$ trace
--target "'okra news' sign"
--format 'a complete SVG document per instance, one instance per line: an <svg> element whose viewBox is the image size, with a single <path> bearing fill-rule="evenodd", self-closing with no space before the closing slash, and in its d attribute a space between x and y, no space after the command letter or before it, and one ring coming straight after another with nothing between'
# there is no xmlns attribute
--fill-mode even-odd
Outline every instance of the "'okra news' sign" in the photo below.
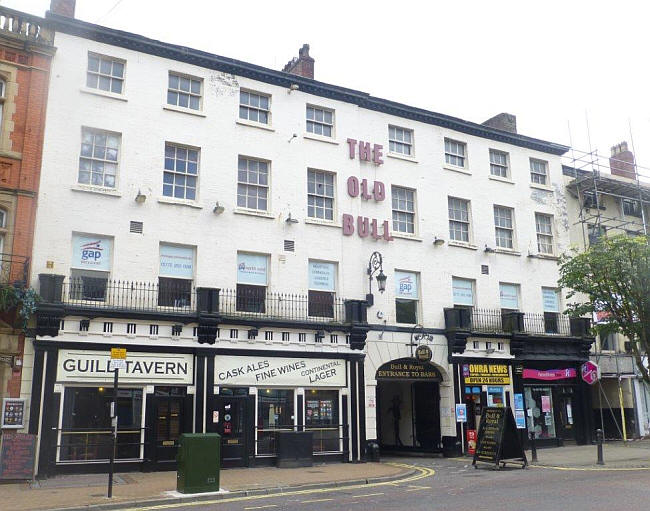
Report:
<svg viewBox="0 0 650 511"><path fill-rule="evenodd" d="M342 387L346 386L346 373L345 360L339 359L328 359L269 357L216 355L215 360L214 379L215 385L224 386L235 385L258 386L325 386Z"/></svg>

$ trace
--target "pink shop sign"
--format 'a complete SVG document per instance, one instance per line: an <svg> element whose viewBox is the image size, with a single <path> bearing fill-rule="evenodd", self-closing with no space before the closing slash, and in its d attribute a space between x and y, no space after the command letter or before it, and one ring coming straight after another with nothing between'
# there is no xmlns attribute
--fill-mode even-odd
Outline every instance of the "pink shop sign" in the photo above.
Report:
<svg viewBox="0 0 650 511"><path fill-rule="evenodd" d="M547 370L525 369L523 371L522 378L525 379L550 380L558 380L575 378L577 374L576 368L568 368L566 369L553 369Z"/></svg>

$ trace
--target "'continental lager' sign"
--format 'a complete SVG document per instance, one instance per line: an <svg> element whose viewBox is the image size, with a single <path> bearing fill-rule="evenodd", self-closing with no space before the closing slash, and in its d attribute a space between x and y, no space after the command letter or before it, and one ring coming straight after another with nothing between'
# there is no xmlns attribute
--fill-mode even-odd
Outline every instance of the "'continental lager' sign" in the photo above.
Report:
<svg viewBox="0 0 650 511"><path fill-rule="evenodd" d="M491 385L489 384L505 385L510 384L510 378L508 370L508 365L504 364L484 363L471 363L462 365L465 384L472 385Z"/></svg>

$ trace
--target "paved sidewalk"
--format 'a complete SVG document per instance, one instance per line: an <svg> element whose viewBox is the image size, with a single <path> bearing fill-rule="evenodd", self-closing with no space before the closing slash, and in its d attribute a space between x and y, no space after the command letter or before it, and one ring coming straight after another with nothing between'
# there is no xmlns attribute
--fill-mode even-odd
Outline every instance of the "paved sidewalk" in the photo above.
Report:
<svg viewBox="0 0 650 511"><path fill-rule="evenodd" d="M556 448L549 448L537 449L538 461L535 465L552 467L577 468L600 468L604 469L619 468L650 468L650 439L626 442L614 441L603 443L603 453L604 465L597 465L597 445L567 446ZM531 451L527 450L526 454L530 463L532 458Z"/></svg>
<svg viewBox="0 0 650 511"><path fill-rule="evenodd" d="M112 503L147 501L169 498L163 492L176 489L176 471L169 472L141 473L137 472L116 474L113 493L114 497L110 500L106 498L107 482L107 475L94 474L62 476L36 482L32 485L28 483L0 484L0 509L19 511L44 510ZM351 464L347 463L319 464L309 468L281 469L273 467L221 470L221 487L231 492L246 490L273 489L337 482L396 477L409 472L406 468L380 463Z"/></svg>

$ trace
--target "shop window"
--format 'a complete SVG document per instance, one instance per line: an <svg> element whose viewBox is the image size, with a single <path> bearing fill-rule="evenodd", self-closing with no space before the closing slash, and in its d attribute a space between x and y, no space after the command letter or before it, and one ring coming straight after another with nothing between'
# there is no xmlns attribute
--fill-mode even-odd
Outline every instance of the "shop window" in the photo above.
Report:
<svg viewBox="0 0 650 511"><path fill-rule="evenodd" d="M394 274L396 286L395 291L396 323L418 324L418 301L419 296L418 283L418 277L416 273L411 272L395 271Z"/></svg>
<svg viewBox="0 0 650 511"><path fill-rule="evenodd" d="M487 391L487 406L500 407L506 406L505 405L504 388L500 386L492 387L488 386Z"/></svg>
<svg viewBox="0 0 650 511"><path fill-rule="evenodd" d="M195 256L193 247L160 243L159 268L158 306L182 308L191 306L192 287L194 272L194 264Z"/></svg>
<svg viewBox="0 0 650 511"><path fill-rule="evenodd" d="M268 265L268 256L264 255L245 253L238 253L237 270L236 310L239 312L266 313L266 288L268 281L267 271Z"/></svg>
<svg viewBox="0 0 650 511"><path fill-rule="evenodd" d="M276 451L275 440L275 432L278 430L294 430L294 391L282 389L258 389L257 446L257 455L274 455Z"/></svg>
<svg viewBox="0 0 650 511"><path fill-rule="evenodd" d="M337 390L305 390L305 430L313 432L313 452L316 453L340 451L340 442L338 392Z"/></svg>
<svg viewBox="0 0 650 511"><path fill-rule="evenodd" d="M531 411L532 417L528 418L528 432L534 432L537 439L549 439L556 438L555 424L554 419L552 389L551 387L533 386L526 386L524 389L527 409Z"/></svg>
<svg viewBox="0 0 650 511"><path fill-rule="evenodd" d="M109 460L112 442L110 408L113 397L112 392L102 387L69 387L65 389L60 447L60 461L76 461ZM142 389L120 388L118 392L116 414L118 418L118 429L116 459L140 459L140 438L143 396Z"/></svg>

